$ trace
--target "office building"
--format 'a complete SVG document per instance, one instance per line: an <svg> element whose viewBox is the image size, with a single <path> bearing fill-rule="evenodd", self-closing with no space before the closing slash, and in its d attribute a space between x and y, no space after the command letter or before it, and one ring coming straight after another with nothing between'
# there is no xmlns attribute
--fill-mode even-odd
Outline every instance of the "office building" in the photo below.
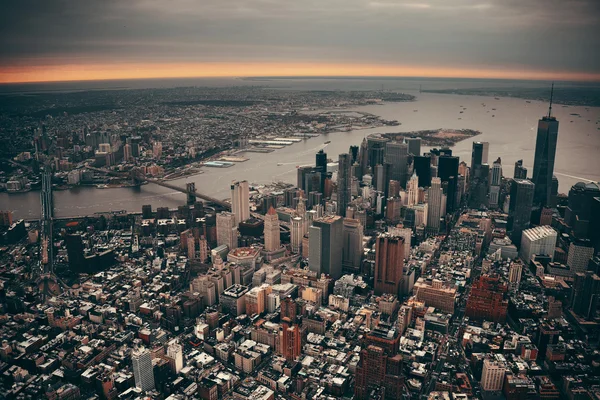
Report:
<svg viewBox="0 0 600 400"><path fill-rule="evenodd" d="M247 181L237 181L232 183L231 188L231 207L232 213L235 217L235 226L237 227L239 223L245 221L250 218L249 197L249 185Z"/></svg>
<svg viewBox="0 0 600 400"><path fill-rule="evenodd" d="M441 216L443 191L441 185L441 180L438 176L434 178L432 178L431 185L428 190L427 224L426 225L428 232L432 234L436 234L439 233L440 226L440 222Z"/></svg>
<svg viewBox="0 0 600 400"><path fill-rule="evenodd" d="M457 207L458 176L459 176L458 170L459 162L459 158L449 155L441 155L438 159L438 176L441 180L442 184L446 187L447 204L446 209L447 213L453 213Z"/></svg>
<svg viewBox="0 0 600 400"><path fill-rule="evenodd" d="M339 163L337 179L337 214L340 216L344 216L347 208L351 200L351 185L352 181L351 166L351 159L350 154L344 153L339 155Z"/></svg>
<svg viewBox="0 0 600 400"><path fill-rule="evenodd" d="M221 212L216 215L217 246L226 245L230 251L237 248L238 242L237 236L238 236L237 228L236 219L234 214L229 212Z"/></svg>
<svg viewBox="0 0 600 400"><path fill-rule="evenodd" d="M376 241L375 260L375 267L374 286L375 294L379 295L385 293L399 295L399 290L402 279L404 262L404 238L385 233L377 237Z"/></svg>
<svg viewBox="0 0 600 400"><path fill-rule="evenodd" d="M472 150L471 169L474 170L478 166L487 163L488 159L489 143L487 142L483 142L475 141L472 145Z"/></svg>
<svg viewBox="0 0 600 400"><path fill-rule="evenodd" d="M343 223L342 236L343 234L342 247L342 266L343 272L350 273L355 273L359 271L362 259L363 249L363 227L358 219L343 218Z"/></svg>
<svg viewBox="0 0 600 400"><path fill-rule="evenodd" d="M414 156L422 155L421 154L421 138L419 137L412 137L406 139L406 142L408 146L408 153Z"/></svg>
<svg viewBox="0 0 600 400"><path fill-rule="evenodd" d="M425 188L430 186L431 182L431 157L428 153L427 155L415 156L413 158L413 169L419 179L419 187Z"/></svg>
<svg viewBox="0 0 600 400"><path fill-rule="evenodd" d="M592 211L594 203L594 199L600 196L600 183L590 182L579 182L572 186L568 195L568 205L565 211L565 215L564 220L572 229L575 236L580 239L590 239L593 234L593 231L598 230L598 226L591 224Z"/></svg>
<svg viewBox="0 0 600 400"><path fill-rule="evenodd" d="M304 219L299 217L293 217L291 223L292 221L291 234L291 248L292 252L297 254L301 253L302 241L304 234Z"/></svg>
<svg viewBox="0 0 600 400"><path fill-rule="evenodd" d="M514 172L514 176L513 174L514 179L527 179L527 168L523 166L523 160L519 160L515 163Z"/></svg>
<svg viewBox="0 0 600 400"><path fill-rule="evenodd" d="M497 207L499 202L500 188L502 181L502 167L501 160L499 157L492 165L490 182L489 195L489 203L490 207Z"/></svg>
<svg viewBox="0 0 600 400"><path fill-rule="evenodd" d="M498 391L502 390L504 384L504 380L506 369L506 367L504 363L500 361L489 359L485 359L483 363L483 367L481 380L480 384L482 389L486 391Z"/></svg>
<svg viewBox="0 0 600 400"><path fill-rule="evenodd" d="M367 137L368 164L368 165L374 171L375 165L384 165L384 159L386 144L390 140L380 135L372 134Z"/></svg>
<svg viewBox="0 0 600 400"><path fill-rule="evenodd" d="M521 245L519 253L520 258L526 263L529 263L534 255L547 255L553 262L557 238L557 232L552 228L548 226L540 226L532 228L523 231L521 241Z"/></svg>
<svg viewBox="0 0 600 400"><path fill-rule="evenodd" d="M590 240L586 239L575 239L570 243L568 251L567 265L569 268L572 274L579 272L585 272L587 268L590 261L594 255L594 249ZM594 228L599 230L599 227Z"/></svg>
<svg viewBox="0 0 600 400"><path fill-rule="evenodd" d="M405 187L407 178L408 146L405 141L401 142L394 141L386 143L385 156L385 163L390 165L390 172L388 176L389 180L397 181L401 187Z"/></svg>
<svg viewBox="0 0 600 400"><path fill-rule="evenodd" d="M280 227L279 223L278 214L272 206L265 216L264 221L264 230L265 250L268 252L272 252L277 250L281 247L280 242Z"/></svg>
<svg viewBox="0 0 600 400"><path fill-rule="evenodd" d="M414 172L407 184L407 196L406 205L411 206L419 203L419 180L417 175Z"/></svg>
<svg viewBox="0 0 600 400"><path fill-rule="evenodd" d="M587 320L594 320L596 314L600 305L600 277L596 274L590 271L578 272L575 275L571 297L571 308L574 313Z"/></svg>
<svg viewBox="0 0 600 400"><path fill-rule="evenodd" d="M149 350L145 348L138 348L133 350L132 356L133 370L136 387L144 391L149 391L155 389L154 373L152 361L152 356Z"/></svg>
<svg viewBox="0 0 600 400"><path fill-rule="evenodd" d="M535 152L532 181L535 185L534 200L534 205L540 208L551 205L551 196L556 150L558 136L559 122L552 114L552 95L551 98L548 116L544 116L538 123Z"/></svg>
<svg viewBox="0 0 600 400"><path fill-rule="evenodd" d="M310 270L316 272L319 277L324 273L330 275L333 279L338 279L342 276L343 220L341 216L329 216L327 217L319 218L313 221L313 225L309 229L309 266Z"/></svg>
<svg viewBox="0 0 600 400"><path fill-rule="evenodd" d="M221 306L221 310L223 314L229 314L235 317L240 315L245 314L246 310L245 306L246 306L245 296L248 291L248 287L240 284L233 284L225 290L223 292L219 297L219 299Z"/></svg>
<svg viewBox="0 0 600 400"><path fill-rule="evenodd" d="M85 263L84 246L81 234L70 234L66 236L65 241L67 249L67 253L69 265L70 270L74 272L83 272L85 269Z"/></svg>
<svg viewBox="0 0 600 400"><path fill-rule="evenodd" d="M514 179L511 183L509 210L508 229L511 233L511 239L515 245L519 245L521 242L521 237L523 230L528 229L530 225L534 192L534 185L531 181L523 179Z"/></svg>

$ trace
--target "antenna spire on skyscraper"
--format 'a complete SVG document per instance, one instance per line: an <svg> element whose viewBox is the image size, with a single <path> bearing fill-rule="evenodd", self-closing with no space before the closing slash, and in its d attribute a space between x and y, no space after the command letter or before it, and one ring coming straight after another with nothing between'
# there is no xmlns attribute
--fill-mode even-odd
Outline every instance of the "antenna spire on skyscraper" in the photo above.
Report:
<svg viewBox="0 0 600 400"><path fill-rule="evenodd" d="M551 87L551 91L550 100L549 109L548 118L551 118L552 106L553 98L553 94L554 82L553 82Z"/></svg>

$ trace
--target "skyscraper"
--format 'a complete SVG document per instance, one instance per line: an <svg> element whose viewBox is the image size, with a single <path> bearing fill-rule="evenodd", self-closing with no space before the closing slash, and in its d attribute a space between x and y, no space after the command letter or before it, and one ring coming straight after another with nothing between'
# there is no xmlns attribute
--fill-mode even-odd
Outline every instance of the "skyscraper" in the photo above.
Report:
<svg viewBox="0 0 600 400"><path fill-rule="evenodd" d="M250 217L249 198L249 185L247 181L237 181L231 184L231 196L232 212L235 217L235 226L239 225L240 222L246 221Z"/></svg>
<svg viewBox="0 0 600 400"><path fill-rule="evenodd" d="M144 391L149 391L155 388L154 375L152 361L152 356L148 349L144 348L138 348L133 350L132 356L133 370L136 387Z"/></svg>
<svg viewBox="0 0 600 400"><path fill-rule="evenodd" d="M417 156L421 154L421 138L419 137L413 137L406 139L406 140L408 147L408 153L414 156Z"/></svg>
<svg viewBox="0 0 600 400"><path fill-rule="evenodd" d="M438 159L438 175L440 178L442 183L446 184L447 206L446 208L448 213L452 213L456 208L456 202L458 186L458 174L459 158L454 156L446 155L441 155Z"/></svg>
<svg viewBox="0 0 600 400"><path fill-rule="evenodd" d="M514 178L517 179L527 179L527 168L523 166L523 160L519 160L515 163L514 174Z"/></svg>
<svg viewBox="0 0 600 400"><path fill-rule="evenodd" d="M373 170L377 164L384 165L384 158L386 143L391 140L381 136L372 134L367 137L368 155L368 164Z"/></svg>
<svg viewBox="0 0 600 400"><path fill-rule="evenodd" d="M363 246L362 242L363 238L363 228L357 219L344 218L343 224L342 259L342 267L345 272L355 273L359 271L363 250Z"/></svg>
<svg viewBox="0 0 600 400"><path fill-rule="evenodd" d="M435 234L439 233L442 204L442 199L443 191L441 187L441 180L438 176L434 178L432 178L431 185L428 190L428 203L427 224L427 228L428 232Z"/></svg>
<svg viewBox="0 0 600 400"><path fill-rule="evenodd" d="M277 213L273 207L271 207L265 216L264 221L264 230L265 250L268 252L272 252L278 250L280 247L280 230L279 221Z"/></svg>
<svg viewBox="0 0 600 400"><path fill-rule="evenodd" d="M487 162L487 154L483 155L487 148L484 144L484 142L474 141L472 145L472 150L471 169L474 170L477 166ZM483 160L485 156L486 161Z"/></svg>
<svg viewBox="0 0 600 400"><path fill-rule="evenodd" d="M600 304L600 277L592 272L588 271L584 272L576 272L571 297L571 308L573 312L588 320L593 320Z"/></svg>
<svg viewBox="0 0 600 400"><path fill-rule="evenodd" d="M299 217L292 218L291 241L291 249L293 253L300 253L302 244L302 240L304 235L304 219Z"/></svg>
<svg viewBox="0 0 600 400"><path fill-rule="evenodd" d="M376 242L375 265L375 271L374 284L375 294L379 295L385 293L399 295L400 284L402 280L404 261L404 238L386 233L377 237Z"/></svg>
<svg viewBox="0 0 600 400"><path fill-rule="evenodd" d="M351 158L349 154L345 153L339 155L339 164L337 182L337 214L341 216L345 216L346 209L351 200Z"/></svg>
<svg viewBox="0 0 600 400"><path fill-rule="evenodd" d="M235 216L233 213L227 212L222 212L216 215L217 246L227 245L230 251L237 248L237 226Z"/></svg>
<svg viewBox="0 0 600 400"><path fill-rule="evenodd" d="M522 231L529 228L530 224L534 191L534 185L531 181L523 179L514 179L511 186L509 210L508 229L511 233L511 239L515 245L520 246Z"/></svg>
<svg viewBox="0 0 600 400"><path fill-rule="evenodd" d="M535 207L543 207L549 205L551 200L551 192L558 135L559 122L552 115L552 92L548 115L539 120L537 132L535 153L532 182L535 184L534 203Z"/></svg>
<svg viewBox="0 0 600 400"><path fill-rule="evenodd" d="M419 186L425 188L430 186L431 182L431 158L429 154L425 155L419 156L413 156L414 171L417 175L419 179Z"/></svg>
<svg viewBox="0 0 600 400"><path fill-rule="evenodd" d="M407 205L410 206L417 204L420 201L418 200L419 194L419 182L418 177L415 172L410 179L407 184Z"/></svg>
<svg viewBox="0 0 600 400"><path fill-rule="evenodd" d="M492 208L498 206L499 199L500 193L500 187L502 180L502 169L501 160L499 157L492 165L490 186L489 191L489 204Z"/></svg>
<svg viewBox="0 0 600 400"><path fill-rule="evenodd" d="M390 172L387 180L394 180L399 182L401 187L406 187L408 154L408 145L404 142L393 141L386 143L385 158L385 162L391 165Z"/></svg>
<svg viewBox="0 0 600 400"><path fill-rule="evenodd" d="M331 216L320 218L313 220L313 225L309 229L309 267L311 271L316 271L319 277L323 273L329 274L335 279L339 279L342 274L342 238L343 224L342 217L338 216Z"/></svg>
<svg viewBox="0 0 600 400"><path fill-rule="evenodd" d="M368 165L369 167L368 160L368 144L366 138L364 138L359 149L358 162L360 166L360 172L358 178L361 179L363 175L367 173Z"/></svg>

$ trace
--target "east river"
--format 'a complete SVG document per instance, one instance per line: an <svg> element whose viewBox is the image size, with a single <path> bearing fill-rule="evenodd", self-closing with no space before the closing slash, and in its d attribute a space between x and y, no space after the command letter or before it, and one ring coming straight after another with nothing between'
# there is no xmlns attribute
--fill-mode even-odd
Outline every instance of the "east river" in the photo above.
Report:
<svg viewBox="0 0 600 400"><path fill-rule="evenodd" d="M198 191L219 198L229 198L229 185L232 180L245 180L257 184L266 184L277 180L296 184L296 166L314 164L314 155L322 147L335 162L339 153L347 152L350 145L359 145L364 137L372 133L383 132L401 132L443 128L479 130L483 133L473 139L489 142L489 164L501 157L504 176L512 177L515 160L523 159L531 177L534 154L537 120L548 112L547 104L534 101L529 103L522 99L423 93L405 91L417 95L417 101L358 107L354 110L369 112L385 119L398 120L402 125L397 126L333 133L309 139L270 153L245 153L249 160L227 168L203 168L203 174L171 181L175 185L185 186L185 182L194 181ZM560 185L560 192L567 193L571 186L581 180L600 181L600 123L600 108L555 105L553 111L560 123L555 169ZM139 212L143 204L151 204L155 208L159 206L175 207L185 203L185 195L153 184L148 184L137 188L100 189L88 187L81 187L54 193L56 217L63 217L87 215L97 212L116 210ZM19 194L0 193L0 209L13 211L16 218L37 218L40 212L40 199L38 191ZM454 154L469 164L472 140L465 140L456 144L453 149ZM462 115L460 106L467 108Z"/></svg>

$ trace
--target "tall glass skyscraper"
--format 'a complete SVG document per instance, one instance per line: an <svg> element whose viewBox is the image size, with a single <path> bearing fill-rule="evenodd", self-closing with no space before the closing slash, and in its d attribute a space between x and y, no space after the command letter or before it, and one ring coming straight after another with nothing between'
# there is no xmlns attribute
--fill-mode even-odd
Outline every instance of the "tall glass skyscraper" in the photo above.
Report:
<svg viewBox="0 0 600 400"><path fill-rule="evenodd" d="M539 120L538 124L532 182L535 184L534 201L535 207L543 207L551 204L551 193L558 134L559 121L551 115L552 107L552 95L551 97L549 111L548 115Z"/></svg>
<svg viewBox="0 0 600 400"><path fill-rule="evenodd" d="M346 209L351 199L351 184L352 180L351 171L351 156L346 153L339 154L339 162L337 182L337 211L338 215L343 216L345 215Z"/></svg>

